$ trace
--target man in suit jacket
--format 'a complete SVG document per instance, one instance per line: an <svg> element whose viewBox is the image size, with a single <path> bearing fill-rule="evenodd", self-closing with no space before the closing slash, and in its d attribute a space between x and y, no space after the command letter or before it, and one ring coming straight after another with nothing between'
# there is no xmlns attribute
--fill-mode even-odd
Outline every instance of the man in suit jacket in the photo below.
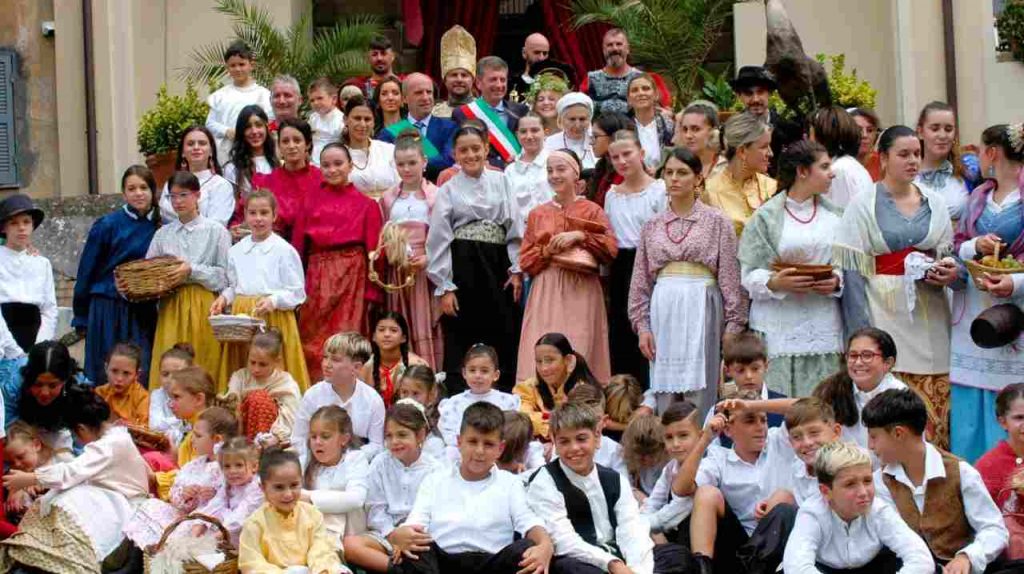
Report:
<svg viewBox="0 0 1024 574"><path fill-rule="evenodd" d="M458 125L452 120L433 116L431 112L434 106L434 84L430 77L421 73L412 73L403 80L403 94L408 110L406 120L381 131L377 138L382 141L393 143L398 135L406 129L417 129L425 139L424 146L428 161L426 177L433 182L439 173L453 164L452 139Z"/></svg>
<svg viewBox="0 0 1024 574"><path fill-rule="evenodd" d="M518 142L514 139L519 119L529 111L525 105L506 100L508 81L508 64L498 56L488 56L477 61L476 86L482 100L496 115L507 128L507 132L495 133L487 119L479 117L469 104L459 107L453 113L452 118L459 126L468 119L475 118L482 121L487 125L491 142L489 157L490 164L503 170L507 162L511 160L518 151ZM496 144L496 138L508 144L504 154Z"/></svg>

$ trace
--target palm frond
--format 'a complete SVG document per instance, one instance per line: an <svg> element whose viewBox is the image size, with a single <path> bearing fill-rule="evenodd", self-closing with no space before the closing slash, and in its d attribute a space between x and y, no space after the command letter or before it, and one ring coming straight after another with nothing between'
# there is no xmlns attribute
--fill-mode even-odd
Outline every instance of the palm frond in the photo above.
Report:
<svg viewBox="0 0 1024 574"><path fill-rule="evenodd" d="M212 80L220 80L226 74L223 60L223 56L227 45L223 42L217 42L212 44L195 48L190 55L191 64L179 70L179 76L184 81L202 85L208 83Z"/></svg>

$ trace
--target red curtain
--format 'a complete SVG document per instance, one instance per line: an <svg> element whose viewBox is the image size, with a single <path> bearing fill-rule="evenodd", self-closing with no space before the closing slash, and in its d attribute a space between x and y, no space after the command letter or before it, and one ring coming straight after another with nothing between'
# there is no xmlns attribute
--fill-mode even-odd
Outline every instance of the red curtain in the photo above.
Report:
<svg viewBox="0 0 1024 574"><path fill-rule="evenodd" d="M440 85L444 83L440 73L440 41L443 34L454 25L460 25L473 35L476 41L477 55L478 59L491 53L497 35L499 2L495 0L422 0L422 12L425 17L422 47L423 67Z"/></svg>
<svg viewBox="0 0 1024 574"><path fill-rule="evenodd" d="M553 57L573 66L576 70L578 82L582 82L588 71L598 69L604 66L604 60L602 52L602 36L611 27L604 24L590 24L575 30L572 25L573 16L567 0L538 0L542 7L544 19L544 35L550 40Z"/></svg>

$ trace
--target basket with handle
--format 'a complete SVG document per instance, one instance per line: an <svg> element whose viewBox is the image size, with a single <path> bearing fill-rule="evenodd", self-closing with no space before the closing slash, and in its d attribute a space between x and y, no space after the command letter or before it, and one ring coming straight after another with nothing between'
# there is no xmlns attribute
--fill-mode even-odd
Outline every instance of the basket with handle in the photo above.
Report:
<svg viewBox="0 0 1024 574"><path fill-rule="evenodd" d="M265 328L265 321L242 315L215 315L208 318L216 340L220 342L250 342L257 332Z"/></svg>
<svg viewBox="0 0 1024 574"><path fill-rule="evenodd" d="M182 284L184 280L173 280L173 271L181 267L181 260L174 257L166 256L128 262L117 266L114 271L115 277L123 288L122 292L127 299L133 302L138 302L162 298L171 293Z"/></svg>
<svg viewBox="0 0 1024 574"><path fill-rule="evenodd" d="M983 264L979 261L969 260L964 261L970 276L976 281L981 281L985 273L992 275L998 275L1024 273L1024 267L1010 268L993 267ZM999 261L1000 250L1002 246L998 241L994 248L993 257Z"/></svg>
<svg viewBox="0 0 1024 574"><path fill-rule="evenodd" d="M194 560L183 561L182 567L185 574L238 574L238 555L231 543L230 534L219 520L211 516L199 513L190 513L176 520L167 526L157 544L148 548L144 552L144 574L150 574L152 558L162 550L170 536L178 526L187 521L196 520L205 522L218 529L221 535L219 549L225 556L225 560L211 570Z"/></svg>

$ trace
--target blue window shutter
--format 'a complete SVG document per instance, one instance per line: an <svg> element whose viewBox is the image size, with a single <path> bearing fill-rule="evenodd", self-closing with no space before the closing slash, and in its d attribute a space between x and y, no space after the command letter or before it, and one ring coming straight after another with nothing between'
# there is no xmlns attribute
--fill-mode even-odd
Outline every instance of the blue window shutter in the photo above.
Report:
<svg viewBox="0 0 1024 574"><path fill-rule="evenodd" d="M14 114L14 78L17 72L15 54L12 50L0 50L0 187L15 187L19 186L16 157Z"/></svg>

